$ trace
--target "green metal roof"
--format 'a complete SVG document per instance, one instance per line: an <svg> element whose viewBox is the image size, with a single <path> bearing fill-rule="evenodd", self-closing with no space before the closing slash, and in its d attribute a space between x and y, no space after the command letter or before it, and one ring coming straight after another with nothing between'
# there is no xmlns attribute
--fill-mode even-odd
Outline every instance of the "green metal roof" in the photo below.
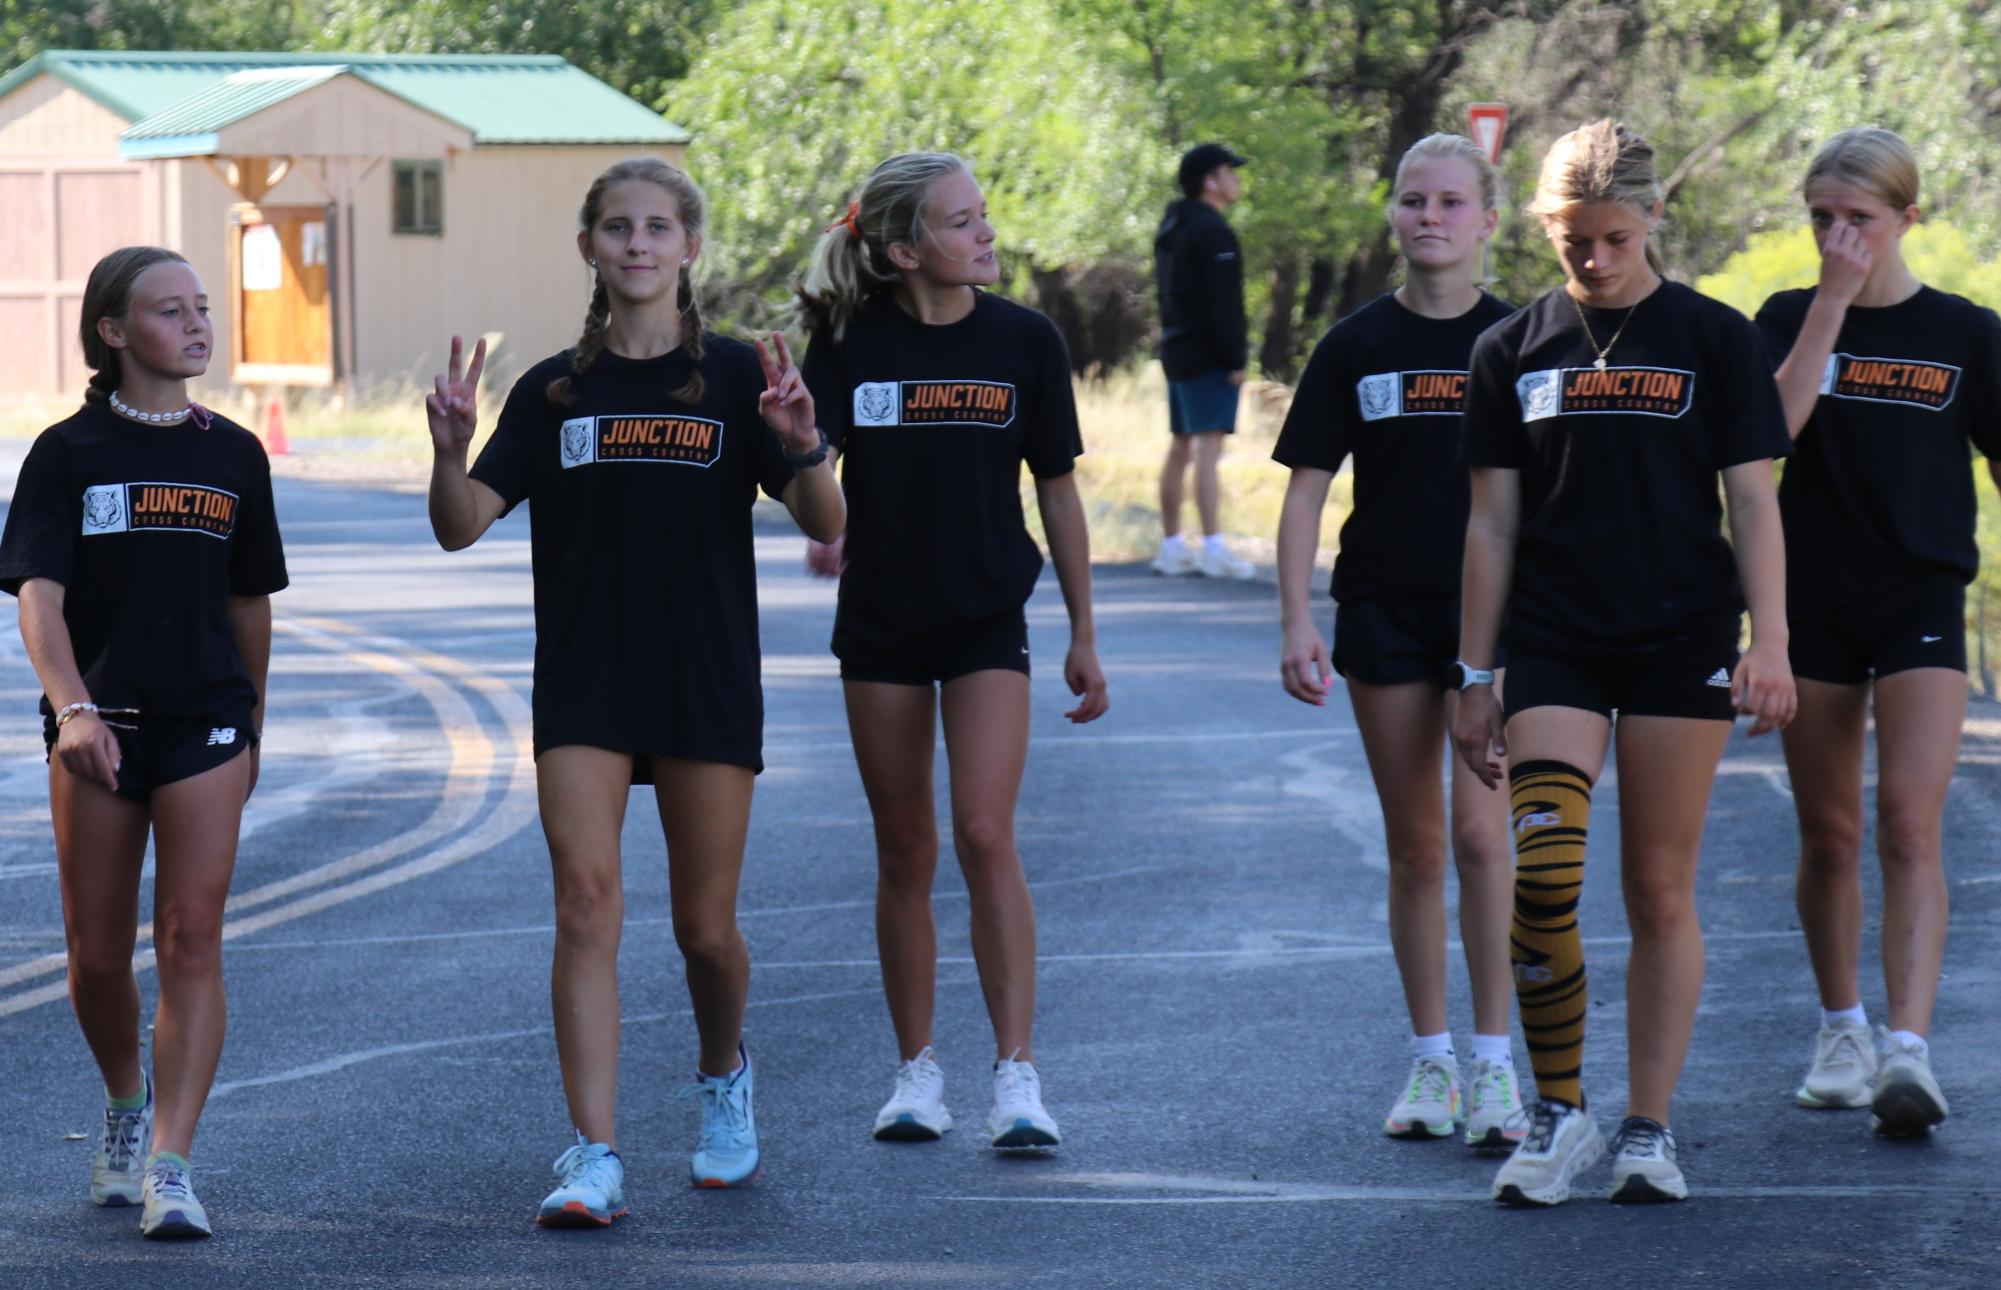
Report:
<svg viewBox="0 0 2001 1290"><path fill-rule="evenodd" d="M146 127L148 137L201 135L344 71L471 131L477 144L668 144L689 142L691 134L557 56L418 55L44 51L0 79L0 98L46 71L114 112ZM242 78L245 73L267 73L269 81Z"/></svg>

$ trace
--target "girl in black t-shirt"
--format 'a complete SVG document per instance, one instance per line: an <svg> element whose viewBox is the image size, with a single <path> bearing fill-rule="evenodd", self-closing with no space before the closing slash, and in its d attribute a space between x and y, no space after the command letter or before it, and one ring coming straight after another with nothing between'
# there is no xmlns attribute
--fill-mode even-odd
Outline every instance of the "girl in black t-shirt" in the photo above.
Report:
<svg viewBox="0 0 2001 1290"><path fill-rule="evenodd" d="M1031 1045L1036 951L1034 911L1014 839L1014 815L1029 737L1029 655L1024 610L1043 560L1024 526L1018 493L1021 463L1029 465L1072 631L1063 679L1084 701L1066 715L1080 724L1101 716L1108 703L1094 644L1087 529L1071 470L1081 449L1064 344L1047 317L982 291L999 277L984 198L965 161L945 153L896 156L875 168L843 218L824 234L801 294L813 339L804 367L824 429L841 454L851 520L843 545L814 552L817 569L842 573L834 637L857 760L874 818L878 854L877 935L888 1004L901 1052L895 1090L874 1121L878 1139L935 1139L953 1126L931 1044L937 943L930 901L938 854L932 783L934 737L941 709L950 770L954 843L972 900L973 949L998 1045L988 1135L995 1148L1055 1146L1060 1134L1042 1104Z"/></svg>
<svg viewBox="0 0 2001 1290"><path fill-rule="evenodd" d="M463 549L521 500L529 500L537 634L533 709L539 805L555 877L557 928L552 977L557 1048L577 1143L556 1159L557 1186L537 1213L546 1226L604 1226L625 1211L614 1124L620 1025L616 961L622 924L620 833L631 784L652 781L666 840L674 924L701 1041L696 1081L703 1123L690 1174L697 1187L747 1185L759 1168L751 1066L741 1042L750 960L735 914L762 724L751 508L758 486L784 502L804 531L827 540L839 535L845 510L805 388L782 338L752 348L705 332L687 271L703 246L704 196L685 174L651 157L614 164L593 183L583 203L578 248L594 272L595 291L579 344L531 369L512 389L490 442L467 473L484 342L462 372L459 340L427 406L435 453L429 515L441 546Z"/></svg>
<svg viewBox="0 0 2001 1290"><path fill-rule="evenodd" d="M1783 738L1802 838L1796 901L1824 1009L1812 1064L1795 1100L1809 1108L1872 1107L1878 1132L1920 1136L1947 1116L1947 1103L1930 1069L1928 1036L1947 930L1948 899L1942 859L1943 811L1966 711L1965 586L1978 572L1972 448L2001 474L2001 320L1994 311L1921 284L1901 259L1901 238L1919 220L1917 160L1901 138L1883 129L1853 129L1822 147L1808 170L1803 191L1823 260L1817 288L1777 293L1759 313L1797 450L1779 489L1787 542L1792 665L1800 680L1800 711ZM1883 953L1888 1010L1880 1063L1860 998L1862 775L1872 689L1878 743L1878 845L1884 886Z"/></svg>
<svg viewBox="0 0 2001 1290"><path fill-rule="evenodd" d="M1438 756L1458 699L1446 676L1458 652L1460 570L1468 503L1467 472L1456 456L1468 356L1478 334L1513 310L1475 285L1484 247L1498 220L1496 175L1484 151L1464 137L1439 133L1414 144L1398 165L1389 216L1406 268L1405 284L1338 322L1317 347L1300 382L1273 456L1292 470L1278 538L1283 634L1280 675L1288 693L1309 704L1325 704L1331 670L1343 675L1382 805L1390 867L1388 922L1412 1023L1412 1068L1383 1126L1392 1137L1443 1137L1461 1128L1474 1147L1503 1146L1522 1134L1509 1035L1508 919L1513 899L1505 807L1462 765L1453 772L1451 850L1461 880L1460 919L1475 1007L1471 1078L1463 1084L1447 1024L1445 887L1448 829ZM1344 527L1331 591L1339 604L1332 658L1312 619L1310 581L1322 510L1333 476L1353 453L1355 506Z"/></svg>
<svg viewBox="0 0 2001 1290"><path fill-rule="evenodd" d="M226 1004L220 964L224 908L238 847L242 809L256 781L271 633L269 595L287 584L265 452L249 432L190 401L186 382L206 372L213 340L206 293L191 266L174 251L138 246L111 253L92 269L82 302L80 340L93 374L83 410L43 432L26 456L0 542L0 588L19 596L22 639L40 684L73 1007L103 1077L107 1102L90 1191L96 1205L142 1205L141 1232L148 1237L206 1237L211 1225L189 1182L188 1153L223 1047ZM153 947L160 979L150 1079L141 1064L139 995L133 972L141 872L150 829L155 851Z"/></svg>
<svg viewBox="0 0 2001 1290"><path fill-rule="evenodd" d="M1465 557L1460 708L1453 735L1465 759L1490 786L1510 779L1517 861L1512 946L1517 998L1539 1093L1525 1138L1496 1177L1493 1195L1507 1204L1559 1204L1575 1177L1606 1151L1583 1098L1581 1068L1587 996L1578 911L1591 793L1617 722L1623 884L1632 939L1628 976L1629 1106L1614 1141L1614 1200L1676 1200L1687 1194L1667 1123L1700 996L1704 956L1693 888L1708 795L1737 711L1756 715L1755 735L1787 722L1796 697L1785 654L1784 559L1770 461L1786 451L1782 411L1751 323L1727 307L1663 278L1649 236L1663 208L1650 145L1607 119L1562 136L1545 158L1533 205L1564 267L1566 283L1483 335L1474 350L1461 434L1473 478ZM1504 738L1500 700L1473 670L1491 668L1505 606L1509 652ZM1753 628L1750 651L1738 659L1739 618L1748 596ZM1721 533L1720 472L1735 548Z"/></svg>

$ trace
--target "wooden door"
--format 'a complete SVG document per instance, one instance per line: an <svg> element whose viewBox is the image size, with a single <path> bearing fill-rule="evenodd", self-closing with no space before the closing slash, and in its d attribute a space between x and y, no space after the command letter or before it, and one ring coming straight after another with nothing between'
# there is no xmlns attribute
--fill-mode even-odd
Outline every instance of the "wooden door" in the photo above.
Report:
<svg viewBox="0 0 2001 1290"><path fill-rule="evenodd" d="M240 208L231 246L231 272L236 318L233 379L239 383L324 385L332 382L332 317L329 297L331 248L329 211L321 207Z"/></svg>

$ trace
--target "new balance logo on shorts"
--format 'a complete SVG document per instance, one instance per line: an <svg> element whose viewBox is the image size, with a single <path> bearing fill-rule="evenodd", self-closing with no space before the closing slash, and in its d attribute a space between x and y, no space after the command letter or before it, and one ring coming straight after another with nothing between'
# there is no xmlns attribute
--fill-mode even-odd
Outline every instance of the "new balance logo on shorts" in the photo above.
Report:
<svg viewBox="0 0 2001 1290"><path fill-rule="evenodd" d="M207 746L225 746L233 744L236 739L237 732L235 728L212 728L208 735Z"/></svg>
<svg viewBox="0 0 2001 1290"><path fill-rule="evenodd" d="M1731 679L1727 669L1719 668L1709 677L1706 684L1710 687L1728 689L1731 685Z"/></svg>

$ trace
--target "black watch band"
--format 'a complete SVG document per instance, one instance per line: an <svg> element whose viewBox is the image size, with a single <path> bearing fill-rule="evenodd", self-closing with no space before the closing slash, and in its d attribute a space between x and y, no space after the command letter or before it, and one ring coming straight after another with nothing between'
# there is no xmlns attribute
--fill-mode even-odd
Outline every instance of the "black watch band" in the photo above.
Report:
<svg viewBox="0 0 2001 1290"><path fill-rule="evenodd" d="M795 469L807 469L817 466L826 460L830 450L830 446L824 431L816 426L816 432L819 437L818 446L808 452L796 454L781 445L782 454L787 464Z"/></svg>

